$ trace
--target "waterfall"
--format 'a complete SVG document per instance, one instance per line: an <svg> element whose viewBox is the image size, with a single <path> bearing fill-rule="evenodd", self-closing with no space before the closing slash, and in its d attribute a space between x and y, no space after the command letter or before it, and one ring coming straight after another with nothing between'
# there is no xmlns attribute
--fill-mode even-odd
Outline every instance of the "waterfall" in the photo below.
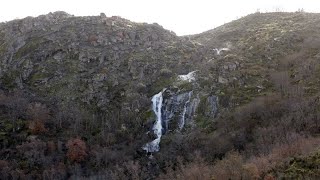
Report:
<svg viewBox="0 0 320 180"><path fill-rule="evenodd" d="M158 152L160 148L159 146L162 134L163 127L162 126L162 112L161 112L163 101L163 95L162 95L165 90L164 88L162 91L152 97L152 108L156 116L156 121L152 129L157 138L150 142L146 144L142 147L142 149L148 152Z"/></svg>
<svg viewBox="0 0 320 180"><path fill-rule="evenodd" d="M227 48L219 48L221 49L216 48L212 50L214 51L218 54L216 55L221 55L219 54L223 51L228 51L231 49Z"/></svg>
<svg viewBox="0 0 320 180"><path fill-rule="evenodd" d="M178 80L191 82L194 81L195 81L195 73L198 71L193 71L191 72L187 73L189 74L183 75L178 75Z"/></svg>
<svg viewBox="0 0 320 180"><path fill-rule="evenodd" d="M182 130L186 123L186 119L191 118L194 112L194 109L197 105L193 103L192 98L193 91L181 93L180 90L176 90L175 88L169 88L168 91L165 87L162 91L156 94L152 98L152 110L156 116L156 120L152 127L153 134L157 137L152 141L147 143L142 146L142 149L149 153L158 152L160 149L160 145L161 137L168 131L174 130L171 128L170 130L168 125L170 121L174 120L176 121L173 127ZM191 83L196 80L196 71L192 71L187 74L183 75L178 75L177 79L179 83L184 83L188 82ZM163 94L166 90L166 96L164 100ZM185 81L187 82L180 82Z"/></svg>
<svg viewBox="0 0 320 180"><path fill-rule="evenodd" d="M180 130L184 127L185 123L185 117L187 110L187 108L190 103L191 98L192 94L192 92L191 90L188 94L188 100L185 102L183 111L181 119L179 124L179 128Z"/></svg>

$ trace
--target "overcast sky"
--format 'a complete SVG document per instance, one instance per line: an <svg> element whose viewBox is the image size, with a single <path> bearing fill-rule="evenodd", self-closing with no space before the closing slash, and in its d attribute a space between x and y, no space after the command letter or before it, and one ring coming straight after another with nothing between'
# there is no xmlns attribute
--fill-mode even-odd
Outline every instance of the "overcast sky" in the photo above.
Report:
<svg viewBox="0 0 320 180"><path fill-rule="evenodd" d="M60 10L68 12L69 14L85 16L90 15L99 15L102 11L108 16L112 16L116 15L137 22L146 22L151 23L156 22L165 28L173 31L180 35L193 34L200 33L218 26L235 19L257 11L263 12L268 11L296 11L301 8L308 12L320 12L320 0L262 0L177 0L2 0L0 8L0 22L7 21L18 18L23 18L27 16L36 16Z"/></svg>

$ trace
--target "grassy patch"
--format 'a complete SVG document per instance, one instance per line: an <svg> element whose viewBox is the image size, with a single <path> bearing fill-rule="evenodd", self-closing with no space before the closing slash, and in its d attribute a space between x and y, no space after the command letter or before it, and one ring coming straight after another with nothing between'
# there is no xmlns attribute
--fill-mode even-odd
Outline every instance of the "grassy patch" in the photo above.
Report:
<svg viewBox="0 0 320 180"><path fill-rule="evenodd" d="M1 77L2 84L3 84L5 88L10 89L12 89L16 87L16 83L15 81L18 76L20 76L20 72L17 70L12 70L3 75L2 79Z"/></svg>
<svg viewBox="0 0 320 180"><path fill-rule="evenodd" d="M159 92L163 89L166 88L174 83L175 79L173 78L162 78L160 79L153 84L152 85L150 89L148 94L150 95L148 96L151 96Z"/></svg>
<svg viewBox="0 0 320 180"><path fill-rule="evenodd" d="M284 171L284 178L293 179L306 179L318 177L320 176L320 151L310 156L297 158L292 159L287 167Z"/></svg>
<svg viewBox="0 0 320 180"><path fill-rule="evenodd" d="M32 52L38 48L39 48L43 40L40 38L34 38L30 39L27 43L26 41L26 44L15 53L14 58L17 59L18 59L30 53L31 52Z"/></svg>

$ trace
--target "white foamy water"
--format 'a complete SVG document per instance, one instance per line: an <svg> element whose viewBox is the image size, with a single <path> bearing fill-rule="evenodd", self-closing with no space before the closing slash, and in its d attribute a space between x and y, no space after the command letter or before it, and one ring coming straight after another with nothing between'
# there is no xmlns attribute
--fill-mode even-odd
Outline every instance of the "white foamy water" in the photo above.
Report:
<svg viewBox="0 0 320 180"><path fill-rule="evenodd" d="M160 92L152 97L152 106L153 110L156 116L156 121L152 129L157 138L154 140L146 144L142 147L142 149L148 152L157 152L160 150L160 146L159 146L162 134L162 128L163 130L162 123L162 114L161 112L163 100L163 95L162 95L165 90L165 89Z"/></svg>
<svg viewBox="0 0 320 180"><path fill-rule="evenodd" d="M223 51L228 51L231 49L227 48L219 48L221 49L216 48L212 50L214 51L218 54L216 55L221 55L219 54Z"/></svg>
<svg viewBox="0 0 320 180"><path fill-rule="evenodd" d="M178 80L191 82L194 81L195 81L195 75L196 71L193 71L185 75L178 75Z"/></svg>
<svg viewBox="0 0 320 180"><path fill-rule="evenodd" d="M179 128L180 130L184 127L185 123L185 115L187 111L187 108L190 103L191 98L192 94L192 92L191 90L188 94L188 100L185 102L183 112L182 117L179 124Z"/></svg>

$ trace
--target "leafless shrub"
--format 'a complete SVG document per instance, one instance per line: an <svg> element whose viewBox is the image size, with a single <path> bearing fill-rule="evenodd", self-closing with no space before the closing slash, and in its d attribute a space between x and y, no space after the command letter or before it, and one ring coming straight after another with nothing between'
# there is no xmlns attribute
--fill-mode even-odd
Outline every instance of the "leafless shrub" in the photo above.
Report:
<svg viewBox="0 0 320 180"><path fill-rule="evenodd" d="M181 157L178 161L177 167L174 168L170 166L166 168L166 172L165 174L161 174L158 179L163 180L175 179L182 180L188 179L193 180L197 180L210 179L213 177L212 170L212 166L208 165L200 155L199 153L196 153L193 162L183 163Z"/></svg>
<svg viewBox="0 0 320 180"><path fill-rule="evenodd" d="M50 117L49 113L50 113L48 108L43 104L39 103L33 103L29 105L27 109L27 114L31 119L31 121L29 123L29 128L32 134L39 134L47 132L47 130L45 127L45 123L49 118Z"/></svg>
<svg viewBox="0 0 320 180"><path fill-rule="evenodd" d="M46 143L40 140L34 139L29 142L24 143L16 147L19 153L23 154L24 158L26 158L29 166L32 167L34 167L45 164L46 159L45 157Z"/></svg>
<svg viewBox="0 0 320 180"><path fill-rule="evenodd" d="M112 179L116 180L129 179L136 180L143 179L147 177L146 175L148 175L144 172L144 168L139 164L139 162L130 161L125 163L121 166L119 165L116 166L115 170L111 173Z"/></svg>
<svg viewBox="0 0 320 180"><path fill-rule="evenodd" d="M243 162L242 158L238 153L232 152L228 154L227 155L224 159L223 159L217 162L214 169L214 177L217 178L219 177L221 179L231 179L229 178L241 179L242 175L241 171Z"/></svg>
<svg viewBox="0 0 320 180"><path fill-rule="evenodd" d="M14 92L9 94L10 93L5 94L7 93L2 92L0 96L0 107L1 105L5 107L13 126L13 127L12 131L15 132L18 127L17 126L17 120L22 117L25 117L26 113L27 106L29 102L29 99L25 98L23 92L17 91Z"/></svg>
<svg viewBox="0 0 320 180"><path fill-rule="evenodd" d="M287 71L282 71L284 72L273 72L275 73L271 74L271 78L275 85L276 89L280 92L282 96L284 96L288 95L289 92L291 87L290 83L290 79L289 74Z"/></svg>
<svg viewBox="0 0 320 180"><path fill-rule="evenodd" d="M42 174L42 178L45 179L51 180L60 179L65 179L67 174L67 168L65 164L61 162L57 164L45 169Z"/></svg>

